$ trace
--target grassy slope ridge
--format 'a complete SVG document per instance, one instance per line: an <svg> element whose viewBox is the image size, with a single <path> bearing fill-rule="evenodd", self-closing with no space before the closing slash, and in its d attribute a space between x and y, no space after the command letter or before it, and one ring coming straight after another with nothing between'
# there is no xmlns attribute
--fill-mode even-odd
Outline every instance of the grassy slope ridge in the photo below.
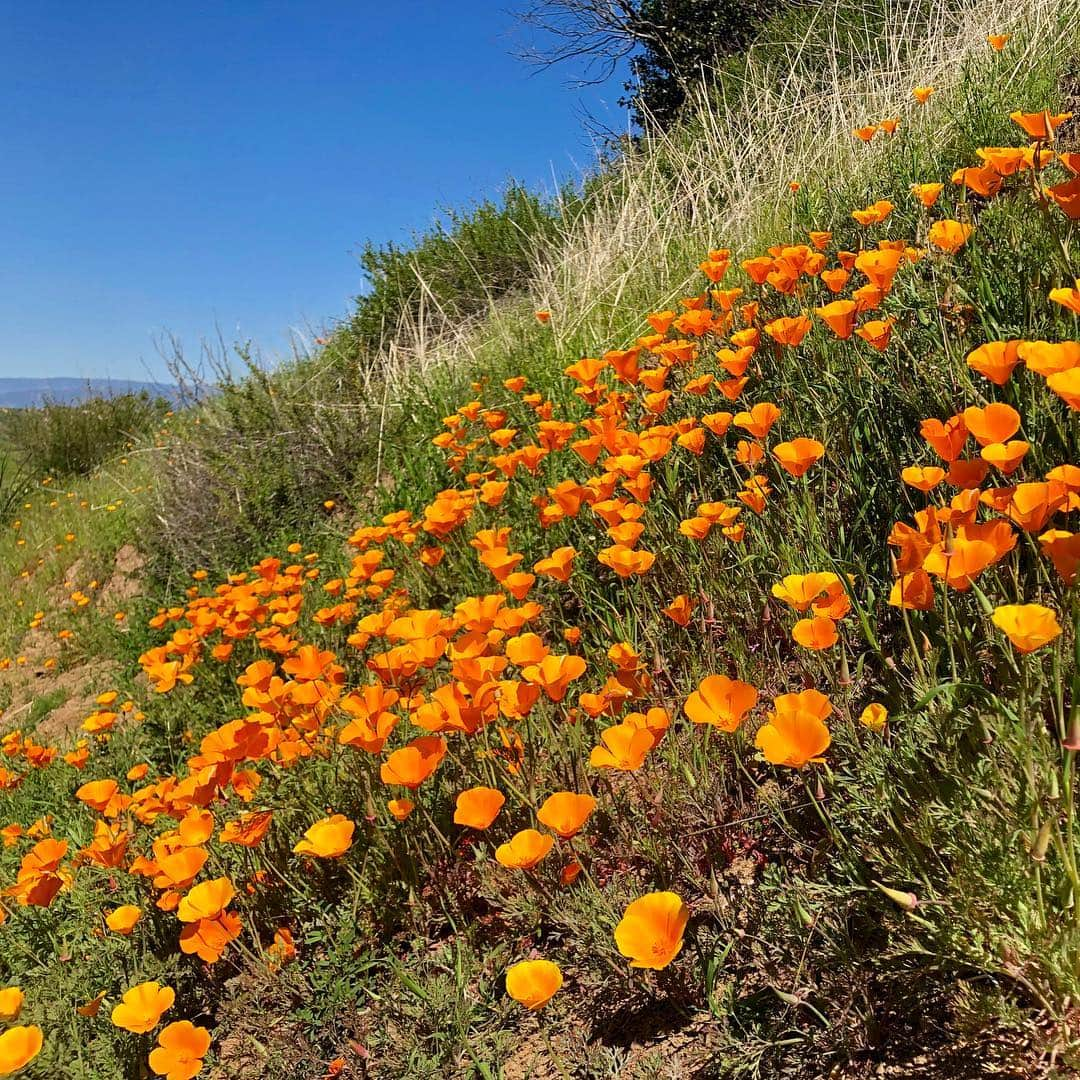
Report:
<svg viewBox="0 0 1080 1080"><path fill-rule="evenodd" d="M1028 531L969 590L939 588L936 611L901 613L891 606L890 529L956 492L921 494L898 480L904 466L935 464L919 422L997 399L1017 407L1030 451L1015 479L1033 482L1077 455L1076 415L1024 364L1000 387L970 369L965 356L987 340L1072 340L1076 321L1046 296L1076 275L1063 214L1037 211L1023 172L987 201L947 183L980 147L1021 144L1008 111L1061 107L1076 56L1075 11L1032 0L1003 15L977 5L889 2L867 15L864 50L850 12L830 22L828 5L786 52L777 42L686 129L629 157L552 252L537 252L534 292L431 342L421 324L372 372L344 371L334 346L275 378L251 380L179 423L166 465L155 452L107 470L55 506L36 495L3 557L29 583L7 631L12 653L27 609L46 610L46 628L75 627L57 669L94 654L122 661L106 684L143 716L86 738L86 761L44 763L34 740L8 739L0 824L38 821L69 843L59 892L47 906L5 898L0 971L28 995L22 1022L42 1025L47 1045L27 1076L140 1077L152 1039L113 1028L107 1015L126 988L150 978L177 989L167 1021L187 1017L213 1032L208 1075L323 1077L336 1057L350 1076L819 1076L889 1060L916 1076L915 1055L930 1053L929 1075L976 1075L999 1059L1023 1076L1032 1038L1071 1054L1067 1002L1077 991L1070 755L1059 748L1072 699L1075 598ZM798 347L776 347L762 325L834 299L814 276L794 296L752 285L737 266L771 244L802 244L807 229L831 229L826 258L896 239L925 250L931 220L973 223L972 239L953 256L936 250L901 268L875 316L896 320L888 348L837 339L818 319ZM708 287L695 265L720 244L736 250L723 284L760 301L758 346L739 405L684 390L691 376L727 377L713 357L739 327L716 314L691 366L673 362L668 403L603 373L624 404L562 375L578 359L628 347L651 330L643 318ZM191 532L191 557L214 557L215 518L178 517L176 494L203 484L249 526L250 558L279 557L245 579L167 580L158 619L152 596L132 601L122 622L93 605L67 613L55 590L82 544L100 577L120 538ZM148 878L126 872L135 854L161 859L178 842L208 849L203 879L229 876L243 930L213 964L177 950L181 924ZM690 907L686 941L674 963L657 973L630 972L611 935L626 904L652 889L673 889ZM829 696L831 746L803 771L763 761L753 743L775 697L813 687ZM561 545L578 552L568 582L540 578L500 626L457 606L502 588L469 539L506 526L524 572ZM592 793L598 806L580 838L558 844L533 873L505 869L492 856L556 789ZM815 653L791 641L796 616L771 589L787 574L828 571L850 582L839 644ZM501 705L482 669L514 683L537 682L506 640L535 630L554 653L580 653L588 665L562 703L543 692L532 709ZM681 708L702 679L720 672L755 685L761 704L734 734L690 724ZM989 623L987 605L1041 601L1056 610L1067 633L1025 659ZM594 468L569 448L512 466L504 456L538 444L543 418L598 422L608 403L608 443ZM536 954L559 962L567 982L542 1013L526 1014L503 991L506 965ZM596 554L613 543L592 503L623 496L608 512L641 519L652 568L622 579ZM655 729L640 768L617 772L588 764L603 732L634 709ZM449 753L414 793L386 781L388 752L441 727ZM682 446L702 416L769 401L782 411L770 435L738 427ZM290 851L310 824L332 811L357 823L343 857L305 859ZM349 693L378 683L380 670L399 693L366 750L336 737L368 714ZM476 783L500 788L507 802L488 832L453 824L455 795ZM794 437L819 438L827 453L801 480L778 468L770 451ZM746 531L694 542L681 524L726 499ZM266 840L251 849L220 842L224 823L263 808L274 814ZM113 778L138 801L93 811L72 796L82 783ZM297 482L310 486L311 515L257 535ZM105 930L101 913L128 902L145 912L130 938ZM771 486L763 514L745 500L756 443L770 452L756 468ZM0 886L14 882L33 840L22 835L0 853ZM898 115L898 133L863 146L850 128ZM849 213L884 197L896 206L884 224L860 227ZM438 494L502 479L513 470L502 500ZM414 676L398 672L441 635L455 643ZM859 725L862 707L877 700L892 714L884 734ZM947 184L931 212L909 196L913 181ZM695 606L684 628L660 610L681 593ZM208 458L207 447L240 428L251 437ZM548 492L557 484L580 512L559 516ZM608 650L621 641L640 656L619 671ZM97 1018L73 1010L102 990L109 996ZM386 800L407 797L418 807L399 823ZM985 45L987 31L1015 33L1000 55ZM909 103L911 86L937 87L926 108ZM274 932L285 928L298 951L286 964ZM98 859L71 859L98 834ZM1073 528L1064 502L1050 528ZM489 437L514 428L504 452Z"/></svg>

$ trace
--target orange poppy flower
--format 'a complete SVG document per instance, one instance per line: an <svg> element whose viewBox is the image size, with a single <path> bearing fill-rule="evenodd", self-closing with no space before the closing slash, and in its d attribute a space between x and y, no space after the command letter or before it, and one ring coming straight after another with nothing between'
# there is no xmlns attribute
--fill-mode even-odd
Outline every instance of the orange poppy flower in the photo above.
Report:
<svg viewBox="0 0 1080 1080"><path fill-rule="evenodd" d="M521 673L525 681L541 687L551 701L560 702L564 699L570 683L584 675L587 665L585 659L574 654L562 655L551 654L544 657L539 663L525 667Z"/></svg>
<svg viewBox="0 0 1080 1080"><path fill-rule="evenodd" d="M406 798L400 799L391 799L387 801L387 808L391 815L396 820L400 822L406 820L411 814L415 808L415 802Z"/></svg>
<svg viewBox="0 0 1080 1080"><path fill-rule="evenodd" d="M852 211L851 216L859 225L868 226L877 224L885 220L894 208L892 203L887 200L879 200L873 204L863 209Z"/></svg>
<svg viewBox="0 0 1080 1080"><path fill-rule="evenodd" d="M0 1076L10 1076L20 1071L39 1054L43 1044L43 1033L40 1027L33 1025L11 1027L0 1036Z"/></svg>
<svg viewBox="0 0 1080 1080"><path fill-rule="evenodd" d="M125 992L120 1003L115 1006L111 1015L113 1025L136 1034L141 1034L151 1031L158 1023L163 1013L172 1007L175 999L175 993L172 988L161 986L156 980L136 985Z"/></svg>
<svg viewBox="0 0 1080 1080"><path fill-rule="evenodd" d="M445 740L438 736L431 735L418 737L410 741L406 746L394 751L380 767L380 777L384 783L403 786L415 790L437 769L446 753L447 747Z"/></svg>
<svg viewBox="0 0 1080 1080"><path fill-rule="evenodd" d="M946 462L953 462L960 457L967 439L968 433L962 414L957 414L945 421L934 419L926 419L921 422L920 432L932 449Z"/></svg>
<svg viewBox="0 0 1080 1080"><path fill-rule="evenodd" d="M1036 604L999 605L992 614L992 623L1006 634L1016 649L1023 653L1033 652L1061 635L1062 629L1058 622L1056 612L1049 608Z"/></svg>
<svg viewBox="0 0 1080 1080"><path fill-rule="evenodd" d="M816 308L815 312L841 340L849 339L853 332L856 317L858 310L858 304L851 300L837 300L822 307Z"/></svg>
<svg viewBox="0 0 1080 1080"><path fill-rule="evenodd" d="M969 367L983 375L998 386L1004 385L1008 380L1013 370L1020 361L1019 348L1022 342L1018 340L988 342L969 353L966 361Z"/></svg>
<svg viewBox="0 0 1080 1080"><path fill-rule="evenodd" d="M994 50L998 52L1002 51L1012 35L1007 34L988 34L987 41Z"/></svg>
<svg viewBox="0 0 1080 1080"><path fill-rule="evenodd" d="M1074 533L1064 530L1049 530L1038 537L1042 552L1051 559L1058 573L1066 585L1072 585L1080 568L1080 533Z"/></svg>
<svg viewBox="0 0 1080 1080"><path fill-rule="evenodd" d="M826 616L816 615L811 618L799 620L792 629L792 636L796 643L805 648L817 651L830 648L839 640L835 622Z"/></svg>
<svg viewBox="0 0 1080 1080"><path fill-rule="evenodd" d="M817 690L805 690L800 693L785 693L774 701L775 711L769 714L768 722L758 729L754 743L771 765L782 765L799 770L812 761L820 760L832 740L824 721L833 710L832 703Z"/></svg>
<svg viewBox="0 0 1080 1080"><path fill-rule="evenodd" d="M909 466L902 470L901 477L904 483L922 492L927 493L939 485L946 477L945 469L935 466Z"/></svg>
<svg viewBox="0 0 1080 1080"><path fill-rule="evenodd" d="M729 412L719 412L705 415L701 417L701 423L719 438L725 435L733 419L733 414Z"/></svg>
<svg viewBox="0 0 1080 1080"><path fill-rule="evenodd" d="M748 411L740 412L734 416L733 423L755 438L763 439L767 436L770 429L781 416L781 411L773 402L762 402L755 405Z"/></svg>
<svg viewBox="0 0 1080 1080"><path fill-rule="evenodd" d="M889 345L895 320L891 318L883 320L878 320L867 322L856 330L857 335L878 351L884 351Z"/></svg>
<svg viewBox="0 0 1080 1080"><path fill-rule="evenodd" d="M724 675L713 675L702 680L697 690L688 697L684 705L685 714L696 724L709 724L729 733L737 730L747 713L757 704L758 691L751 685Z"/></svg>
<svg viewBox="0 0 1080 1080"><path fill-rule="evenodd" d="M850 278L850 271L842 268L837 268L823 271L820 275L821 279L832 293L837 294L841 292Z"/></svg>
<svg viewBox="0 0 1080 1080"><path fill-rule="evenodd" d="M806 574L789 574L782 581L772 585L771 592L778 599L788 604L796 611L801 612L805 611L821 597L840 585L840 579L833 572L818 572Z"/></svg>
<svg viewBox="0 0 1080 1080"><path fill-rule="evenodd" d="M646 573L651 567L655 560L655 554L642 550L633 550L619 543L611 547L605 548L598 552L597 557L598 561L614 570L619 577L625 578Z"/></svg>
<svg viewBox="0 0 1080 1080"><path fill-rule="evenodd" d="M891 606L912 610L932 610L934 606L934 597L932 581L926 571L920 568L903 575L894 583L890 592L889 602Z"/></svg>
<svg viewBox="0 0 1080 1080"><path fill-rule="evenodd" d="M794 440L777 444L773 449L773 453L782 468L794 477L802 477L825 453L825 446L817 440L801 437Z"/></svg>
<svg viewBox="0 0 1080 1080"><path fill-rule="evenodd" d="M304 838L292 848L295 853L322 858L336 858L344 854L351 847L355 826L354 822L340 814L334 814L315 823L304 833Z"/></svg>
<svg viewBox="0 0 1080 1080"><path fill-rule="evenodd" d="M674 598L661 612L678 625L684 627L688 625L695 606L693 602L687 595L683 594Z"/></svg>
<svg viewBox="0 0 1080 1080"><path fill-rule="evenodd" d="M796 317L784 317L773 320L765 325L764 330L774 341L783 346L794 347L799 345L811 328L811 320L803 315Z"/></svg>
<svg viewBox="0 0 1080 1080"><path fill-rule="evenodd" d="M963 417L967 429L981 446L1008 441L1019 429L1021 421L1019 413L1006 403L994 402L984 408L970 407L964 410Z"/></svg>
<svg viewBox="0 0 1080 1080"><path fill-rule="evenodd" d="M853 130L852 135L856 138L865 143L870 142L877 133L879 129L879 125L875 124L861 127Z"/></svg>
<svg viewBox="0 0 1080 1080"><path fill-rule="evenodd" d="M1044 341L1021 341L1018 346L1018 354L1030 370L1045 377L1080 366L1080 342L1071 342L1051 343Z"/></svg>
<svg viewBox="0 0 1080 1080"><path fill-rule="evenodd" d="M457 797L453 821L457 824L479 830L487 829L497 816L505 802L505 796L496 789L481 786L462 791Z"/></svg>
<svg viewBox="0 0 1080 1080"><path fill-rule="evenodd" d="M255 847L261 842L269 828L273 818L273 811L258 811L244 814L234 820L225 823L220 834L220 838L223 843L232 843L247 847Z"/></svg>
<svg viewBox="0 0 1080 1080"><path fill-rule="evenodd" d="M496 849L495 858L502 865L509 868L532 869L549 853L554 843L554 839L533 829L525 829L514 835L509 842L502 844Z"/></svg>
<svg viewBox="0 0 1080 1080"><path fill-rule="evenodd" d="M135 926L142 917L141 909L133 905L122 905L109 913L106 917L106 924L110 930L123 936L127 936L131 934Z"/></svg>
<svg viewBox="0 0 1080 1080"><path fill-rule="evenodd" d="M593 748L590 754L590 765L595 768L608 768L620 771L635 771L641 768L648 753L655 744L654 736L648 729L624 723L605 728L600 735L601 745Z"/></svg>
<svg viewBox="0 0 1080 1080"><path fill-rule="evenodd" d="M986 198L992 198L998 194L1003 182L1002 175L991 165L987 164L982 166L975 166L957 169L950 177L953 183L967 188L976 194Z"/></svg>
<svg viewBox="0 0 1080 1080"><path fill-rule="evenodd" d="M956 252L965 245L974 230L974 226L949 219L933 222L928 233L928 240L934 246L947 253L952 254Z"/></svg>
<svg viewBox="0 0 1080 1080"><path fill-rule="evenodd" d="M1066 371L1056 373L1047 378L1047 387L1067 404L1074 411L1080 410L1080 368L1073 368Z"/></svg>
<svg viewBox="0 0 1080 1080"><path fill-rule="evenodd" d="M912 93L916 100L920 105L924 105L936 89L931 86L918 86L913 88Z"/></svg>
<svg viewBox="0 0 1080 1080"><path fill-rule="evenodd" d="M0 990L0 1021L11 1023L18 1019L22 1009L25 996L21 988L13 986Z"/></svg>
<svg viewBox="0 0 1080 1080"><path fill-rule="evenodd" d="M752 443L746 440L740 440L736 446L735 458L737 463L753 469L764 457L765 450L756 443Z"/></svg>
<svg viewBox="0 0 1080 1080"><path fill-rule="evenodd" d="M200 883L192 888L180 901L177 911L177 916L181 922L190 923L205 919L215 918L225 910L235 895L235 890L230 880L226 876Z"/></svg>
<svg viewBox="0 0 1080 1080"><path fill-rule="evenodd" d="M1025 113L1018 111L1010 113L1010 119L1025 131L1033 141L1053 141L1055 129L1072 117L1072 113L1051 114L1048 110L1036 113Z"/></svg>
<svg viewBox="0 0 1080 1080"><path fill-rule="evenodd" d="M168 1080L191 1080L201 1071L204 1058L210 1047L211 1037L207 1029L193 1025L190 1021L184 1020L169 1024L159 1033L157 1046L149 1054L149 1064L154 1073Z"/></svg>
<svg viewBox="0 0 1080 1080"><path fill-rule="evenodd" d="M1006 443L993 443L981 448L981 457L988 463L1006 475L1011 475L1019 467L1031 446L1026 442L1019 440L1013 440Z"/></svg>
<svg viewBox="0 0 1080 1080"><path fill-rule="evenodd" d="M883 249L864 251L855 259L855 267L867 277L870 283L886 294L890 291L896 273L904 258L903 250Z"/></svg>
<svg viewBox="0 0 1080 1080"><path fill-rule="evenodd" d="M553 962L541 959L518 962L507 969L505 977L506 990L509 996L530 1010L537 1010L543 1007L563 985L563 976L558 966Z"/></svg>
<svg viewBox="0 0 1080 1080"><path fill-rule="evenodd" d="M671 891L647 893L628 905L614 933L616 944L621 954L631 960L631 967L658 970L666 968L682 949L685 929L689 919L689 909L678 895Z"/></svg>
<svg viewBox="0 0 1080 1080"><path fill-rule="evenodd" d="M929 208L933 207L936 203L944 187L942 183L924 183L920 184L912 184L911 190L915 197L924 207Z"/></svg>
<svg viewBox="0 0 1080 1080"><path fill-rule="evenodd" d="M537 820L564 839L570 839L577 834L591 815L597 805L596 799L591 796L565 792L557 792L548 797L537 812Z"/></svg>

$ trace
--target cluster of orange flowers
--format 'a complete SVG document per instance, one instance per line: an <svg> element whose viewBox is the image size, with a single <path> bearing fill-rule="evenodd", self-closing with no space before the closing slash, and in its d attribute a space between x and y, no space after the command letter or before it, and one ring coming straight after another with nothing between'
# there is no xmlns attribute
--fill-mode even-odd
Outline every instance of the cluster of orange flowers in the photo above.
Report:
<svg viewBox="0 0 1080 1080"><path fill-rule="evenodd" d="M581 629L558 618L562 599L591 551L596 575L629 591L658 561L644 543L657 526L654 495L662 468L734 436L730 457L741 476L732 501L702 502L678 527L687 542L701 545L714 532L735 545L747 537L745 516L765 515L776 490L807 483L827 448L812 437L773 438L784 412L774 402L743 400L752 375L770 355L779 363L817 331L877 352L888 349L897 321L883 311L897 276L925 257L945 258L970 240L974 224L943 218L926 229L932 254L902 239L881 239L856 251L832 251L832 233L822 231L740 263L748 281L725 288L731 252L713 249L699 267L708 283L700 294L645 317L649 330L628 346L567 365L571 403L563 409L517 377L506 379L488 406L480 383L434 439L457 481L417 514L403 508L353 532L348 574L322 583L317 554L290 547L291 563L272 557L204 592L200 570L184 604L158 612L150 625L171 635L140 658L148 682L162 695L194 682L201 664L244 662L237 681L246 712L206 734L179 774L148 779L146 766L80 786L76 797L95 816L93 841L68 859L68 842L43 834L24 856L15 882L3 893L17 905L47 906L85 864L126 872L139 880L144 902L177 916L179 949L213 965L245 929L233 901L261 884L203 875L215 844L258 849L274 824L275 809L261 789L265 775L342 753L370 761L386 791L387 822L409 819L421 789L448 761L470 760L490 782L458 792L452 820L462 829L489 830L500 811L528 754L525 720L539 707L573 720L607 721L587 759L594 770L638 771L669 730L672 713L652 702L654 682L634 642L609 640L590 652ZM1016 546L1018 529L1033 534L1067 583L1080 565L1080 535L1046 527L1055 514L1080 507L1080 468L1064 463L1042 478L982 489L991 469L1012 478L1027 454L1016 410L992 401L923 425L922 435L943 463L905 468L903 482L928 494L945 482L958 490L947 505L931 505L888 537L898 550L891 604L920 611L934 604L934 579L961 591ZM599 806L592 792L553 791L535 811L536 825L493 842L497 863L529 875L554 849L562 852L561 884L569 887L584 867L576 838ZM816 689L776 695L753 740L765 761L797 770L822 759L831 744L832 701ZM1017 116L1035 146L982 151L983 165L953 178L969 192L989 199L1007 176L1031 171L1037 192L1071 216L1071 181L1043 190L1040 180L1052 157L1073 173L1078 162L1047 148L1060 116ZM834 647L851 608L851 582L830 571L787 574L771 592L798 615L792 638L813 651ZM615 945L634 967L662 969L679 953L690 911L674 892L655 892L633 901L614 931ZM967 363L999 387L1021 362L1072 408L1080 408L1080 343L990 342L971 352ZM759 706L759 690L725 674L712 674L687 696L682 708L691 722L734 733ZM398 574L431 575L468 563L490 578L490 591L460 598L450 610L415 607ZM209 1033L182 1020L163 1029L148 1064L157 1073L184 1080L199 1072ZM498 516L504 501L523 491L542 531L566 522L575 539L530 559ZM292 848L299 859L340 859L353 845L356 823L340 813L312 822ZM113 1024L131 1031L150 1032L173 1003L172 990L148 983L130 989L112 1013ZM993 620L1020 649L1037 648L1061 631L1048 608L999 606ZM563 984L557 964L533 958L509 968L506 989L528 1008L540 1008ZM16 734L0 742L0 751L39 768L56 754ZM347 629L347 658L300 637L307 626ZM96 747L119 719L107 694L83 727ZM143 908L129 903L102 914L109 933L136 934ZM884 199L852 215L867 230L887 220L894 206ZM696 601L681 594L663 610L680 627L690 624ZM276 964L296 954L288 928L280 927L268 952ZM879 732L886 722L883 705L870 703L861 722ZM1052 298L1080 313L1080 284ZM943 185L922 184L913 193L929 209ZM91 751L86 742L65 760L80 768ZM798 314L770 314L774 304L798 303ZM969 437L979 445L978 457L964 457ZM732 409L711 411L714 394Z"/></svg>

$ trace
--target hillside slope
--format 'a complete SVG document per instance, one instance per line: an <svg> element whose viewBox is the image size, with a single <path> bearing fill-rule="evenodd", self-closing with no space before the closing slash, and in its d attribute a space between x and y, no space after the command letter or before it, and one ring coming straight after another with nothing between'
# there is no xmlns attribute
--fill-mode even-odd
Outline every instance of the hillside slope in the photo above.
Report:
<svg viewBox="0 0 1080 1080"><path fill-rule="evenodd" d="M162 1074L246 1077L1072 1076L1080 1066L1075 1025L1080 877L1074 797L1080 722L1077 568L1080 269L1073 253L1080 147L1068 108L1077 53L1076 9L1029 0L1004 15L977 5L895 1L860 22L837 4L745 66L740 100L706 104L688 127L625 158L552 252L538 252L531 292L430 340L422 324L367 370L349 368L344 340L272 377L253 373L88 479L46 482L0 547L14 597L4 627L14 709L0 744L1 973L26 999L1 998L0 1071L92 1079ZM62 712L73 672L85 714Z"/></svg>

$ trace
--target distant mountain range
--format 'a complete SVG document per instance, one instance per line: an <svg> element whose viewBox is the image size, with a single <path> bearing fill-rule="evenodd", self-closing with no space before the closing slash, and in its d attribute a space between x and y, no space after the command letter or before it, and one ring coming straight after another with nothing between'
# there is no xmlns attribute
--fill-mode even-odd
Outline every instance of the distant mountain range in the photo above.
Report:
<svg viewBox="0 0 1080 1080"><path fill-rule="evenodd" d="M93 397L107 397L145 391L153 396L160 396L174 403L179 399L179 388L173 384L115 379L41 378L0 378L0 408L23 408L39 406L46 400L61 403L74 403Z"/></svg>

